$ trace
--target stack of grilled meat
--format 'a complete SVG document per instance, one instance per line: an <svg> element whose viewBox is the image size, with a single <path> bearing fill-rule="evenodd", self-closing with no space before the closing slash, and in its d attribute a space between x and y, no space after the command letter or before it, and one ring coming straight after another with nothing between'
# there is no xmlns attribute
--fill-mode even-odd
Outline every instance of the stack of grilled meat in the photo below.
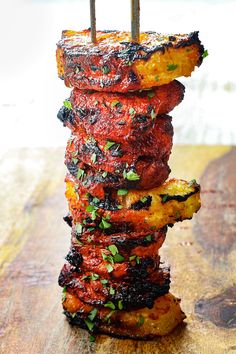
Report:
<svg viewBox="0 0 236 354"><path fill-rule="evenodd" d="M63 288L63 306L65 314L70 322L95 333L106 333L114 336L134 338L150 338L168 333L186 317L180 309L179 300L169 293L170 277L169 269L160 261L159 250L165 239L168 226L172 226L175 222L190 219L200 206L199 186L195 180L190 182L174 179L167 180L170 172L168 161L172 147L173 129L169 112L183 99L184 86L174 79L180 76L189 76L196 66L202 63L203 49L196 32L186 35L161 35L153 32L141 33L140 44L130 43L130 33L111 31L97 32L97 44L90 43L90 30L80 32L64 31L57 47L57 61L59 75L68 87L73 87L70 98L65 101L57 116L72 132L66 149L65 162L69 172L66 177L66 195L69 205L69 214L65 219L72 228L71 247L59 277L59 283Z"/></svg>

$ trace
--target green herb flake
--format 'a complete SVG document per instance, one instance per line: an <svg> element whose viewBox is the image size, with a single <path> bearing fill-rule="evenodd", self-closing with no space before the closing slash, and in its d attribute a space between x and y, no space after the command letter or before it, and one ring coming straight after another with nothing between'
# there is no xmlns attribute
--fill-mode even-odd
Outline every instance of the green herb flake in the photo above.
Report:
<svg viewBox="0 0 236 354"><path fill-rule="evenodd" d="M148 198L147 197L143 197L139 200L143 203L145 203L146 202Z"/></svg>
<svg viewBox="0 0 236 354"><path fill-rule="evenodd" d="M151 111L151 117L153 121L156 117L155 111L153 108Z"/></svg>
<svg viewBox="0 0 236 354"><path fill-rule="evenodd" d="M79 234L83 233L82 232L83 227L81 223L77 223L75 227L77 233Z"/></svg>
<svg viewBox="0 0 236 354"><path fill-rule="evenodd" d="M86 319L84 319L84 321L90 331L92 331L94 327L94 323L88 318Z"/></svg>
<svg viewBox="0 0 236 354"><path fill-rule="evenodd" d="M117 191L117 195L119 196L123 196L127 194L128 192L128 190L124 189L120 189Z"/></svg>
<svg viewBox="0 0 236 354"><path fill-rule="evenodd" d="M99 225L100 228L103 229L107 229L111 227L112 225L109 223L103 218L102 219L102 220Z"/></svg>
<svg viewBox="0 0 236 354"><path fill-rule="evenodd" d="M111 107L115 107L120 105L120 102L115 100L116 101L112 101L111 103Z"/></svg>
<svg viewBox="0 0 236 354"><path fill-rule="evenodd" d="M132 106L129 110L129 114L132 116L134 116L136 112L134 108Z"/></svg>
<svg viewBox="0 0 236 354"><path fill-rule="evenodd" d="M123 206L121 205L117 205L117 207L119 210L123 209Z"/></svg>
<svg viewBox="0 0 236 354"><path fill-rule="evenodd" d="M110 311L108 315L105 316L104 321L108 322L109 324L111 316L117 311L113 310L111 311Z"/></svg>
<svg viewBox="0 0 236 354"><path fill-rule="evenodd" d="M168 200L169 195L167 194L163 195L161 197L162 200L161 201L162 203L166 203Z"/></svg>
<svg viewBox="0 0 236 354"><path fill-rule="evenodd" d="M133 171L131 170L126 173L126 177L125 178L131 181L135 181L140 179L140 176L136 173Z"/></svg>
<svg viewBox="0 0 236 354"><path fill-rule="evenodd" d="M140 315L137 323L136 324L137 329L138 328L142 326L143 325L145 320L143 316L141 315Z"/></svg>
<svg viewBox="0 0 236 354"><path fill-rule="evenodd" d="M91 156L91 160L94 164L96 162L97 158L96 152L95 154L94 152Z"/></svg>
<svg viewBox="0 0 236 354"><path fill-rule="evenodd" d="M102 285L106 285L108 282L108 280L107 279L104 279L100 280L100 281Z"/></svg>
<svg viewBox="0 0 236 354"><path fill-rule="evenodd" d="M117 254L119 252L116 246L114 245L110 245L106 248L112 253L113 256Z"/></svg>
<svg viewBox="0 0 236 354"><path fill-rule="evenodd" d="M147 94L147 95L149 98L153 98L155 95L156 94L152 91L149 91Z"/></svg>
<svg viewBox="0 0 236 354"><path fill-rule="evenodd" d="M66 108L70 110L72 109L72 105L70 101L69 100L65 100L63 103Z"/></svg>
<svg viewBox="0 0 236 354"><path fill-rule="evenodd" d="M62 301L63 303L66 299L66 290L67 290L65 286L62 291Z"/></svg>
<svg viewBox="0 0 236 354"><path fill-rule="evenodd" d="M196 180L195 179L191 180L188 184L190 188L191 187L196 184Z"/></svg>
<svg viewBox="0 0 236 354"><path fill-rule="evenodd" d="M167 67L167 71L171 71L175 70L178 66L177 64L168 64Z"/></svg>
<svg viewBox="0 0 236 354"><path fill-rule="evenodd" d="M94 210L98 210L96 209L98 208L92 205L88 205L90 206L87 206L86 211L89 212L93 212Z"/></svg>
<svg viewBox="0 0 236 354"><path fill-rule="evenodd" d="M76 165L78 161L78 159L76 158L72 158L72 161L74 165Z"/></svg>
<svg viewBox="0 0 236 354"><path fill-rule="evenodd" d="M124 261L124 257L118 253L114 255L113 258L114 262L116 263L120 263Z"/></svg>
<svg viewBox="0 0 236 354"><path fill-rule="evenodd" d="M105 178L106 178L108 173L109 172L105 171L102 173L102 177Z"/></svg>
<svg viewBox="0 0 236 354"><path fill-rule="evenodd" d="M108 271L108 273L111 273L112 272L114 268L109 264L107 264L106 267Z"/></svg>
<svg viewBox="0 0 236 354"><path fill-rule="evenodd" d="M109 289L109 294L111 295L115 295L115 289L111 286Z"/></svg>
<svg viewBox="0 0 236 354"><path fill-rule="evenodd" d="M92 273L91 278L91 280L95 281L95 280L99 279L99 275L95 273Z"/></svg>
<svg viewBox="0 0 236 354"><path fill-rule="evenodd" d="M115 306L113 302L112 301L108 301L105 305L104 303L104 307L111 308L109 309L115 310Z"/></svg>
<svg viewBox="0 0 236 354"><path fill-rule="evenodd" d="M90 335L89 339L90 343L96 342L95 341L96 338L94 336Z"/></svg>
<svg viewBox="0 0 236 354"><path fill-rule="evenodd" d="M129 257L129 261L132 261L136 259L136 255L133 255Z"/></svg>
<svg viewBox="0 0 236 354"><path fill-rule="evenodd" d="M89 230L87 231L91 232L95 230L95 228L93 227L91 227L87 229ZM91 242L92 240L90 236L88 238L88 242Z"/></svg>
<svg viewBox="0 0 236 354"><path fill-rule="evenodd" d="M144 238L149 242L153 241L152 240L152 235L149 235Z"/></svg>
<svg viewBox="0 0 236 354"><path fill-rule="evenodd" d="M102 70L103 74L107 75L110 71L110 68L106 65L105 64L102 68Z"/></svg>
<svg viewBox="0 0 236 354"><path fill-rule="evenodd" d="M105 144L104 151L105 151L109 150L114 144L115 146L115 142L111 141L107 141L106 146Z"/></svg>
<svg viewBox="0 0 236 354"><path fill-rule="evenodd" d="M136 256L136 263L139 264L141 263L141 260L139 256Z"/></svg>
<svg viewBox="0 0 236 354"><path fill-rule="evenodd" d="M83 178L83 176L85 172L84 170L79 168L77 174L77 179L80 179L82 176Z"/></svg>
<svg viewBox="0 0 236 354"><path fill-rule="evenodd" d="M121 310L123 309L123 304L122 300L119 300L118 303L118 309Z"/></svg>
<svg viewBox="0 0 236 354"><path fill-rule="evenodd" d="M93 221L97 219L96 218L98 215L96 211L97 210L93 210L91 214L91 218Z"/></svg>
<svg viewBox="0 0 236 354"><path fill-rule="evenodd" d="M208 50L204 50L202 57L204 59L209 55Z"/></svg>
<svg viewBox="0 0 236 354"><path fill-rule="evenodd" d="M101 201L96 197L93 198L93 203L99 203Z"/></svg>
<svg viewBox="0 0 236 354"><path fill-rule="evenodd" d="M94 320L97 314L98 310L95 308L92 310L91 310L88 316L88 317L92 322Z"/></svg>

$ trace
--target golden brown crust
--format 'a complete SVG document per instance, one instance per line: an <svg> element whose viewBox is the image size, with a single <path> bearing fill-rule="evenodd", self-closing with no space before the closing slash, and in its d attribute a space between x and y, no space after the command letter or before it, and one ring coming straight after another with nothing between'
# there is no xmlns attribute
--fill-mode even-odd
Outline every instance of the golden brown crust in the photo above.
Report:
<svg viewBox="0 0 236 354"><path fill-rule="evenodd" d="M97 31L97 43L95 46L90 39L90 30L85 30L80 32L70 31L63 31L62 38L58 43L57 56L58 73L60 78L64 79L66 85L76 87L80 89L91 89L99 91L120 92L125 92L132 90L146 89L166 84L178 77L183 76L190 76L196 65L200 65L202 60L203 48L198 37L198 32L187 34L165 35L152 32L141 33L140 38L140 44L130 43L130 34L126 32L110 31L105 32Z"/></svg>

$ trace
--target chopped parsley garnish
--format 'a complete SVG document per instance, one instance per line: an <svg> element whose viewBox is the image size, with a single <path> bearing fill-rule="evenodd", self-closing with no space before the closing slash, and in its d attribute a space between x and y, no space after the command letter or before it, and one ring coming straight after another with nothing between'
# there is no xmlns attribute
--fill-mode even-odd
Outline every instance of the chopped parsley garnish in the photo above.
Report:
<svg viewBox="0 0 236 354"><path fill-rule="evenodd" d="M92 205L88 205L90 206L87 206L86 211L89 212L93 212L94 210L98 210L96 209L98 208Z"/></svg>
<svg viewBox="0 0 236 354"><path fill-rule="evenodd" d="M169 195L167 194L163 195L161 197L162 200L161 201L162 203L166 203L168 200Z"/></svg>
<svg viewBox="0 0 236 354"><path fill-rule="evenodd" d="M117 254L118 252L119 254L119 252L116 246L114 245L110 245L106 248L112 253L113 256Z"/></svg>
<svg viewBox="0 0 236 354"><path fill-rule="evenodd" d="M137 329L138 328L142 326L143 325L145 320L143 316L141 315L140 315L137 323L136 324Z"/></svg>
<svg viewBox="0 0 236 354"><path fill-rule="evenodd" d="M152 98L156 95L155 94L153 91L149 91L151 92L148 92L147 96L150 98Z"/></svg>
<svg viewBox="0 0 236 354"><path fill-rule="evenodd" d="M134 108L132 106L129 110L129 114L132 116L135 115L136 112Z"/></svg>
<svg viewBox="0 0 236 354"><path fill-rule="evenodd" d="M119 210L123 208L123 206L121 205L117 205L117 207Z"/></svg>
<svg viewBox="0 0 236 354"><path fill-rule="evenodd" d="M104 307L111 308L109 309L115 310L115 304L113 302L109 301L105 304L104 303Z"/></svg>
<svg viewBox="0 0 236 354"><path fill-rule="evenodd" d="M167 71L171 71L175 70L178 66L177 64L168 64L167 67Z"/></svg>
<svg viewBox="0 0 236 354"><path fill-rule="evenodd" d="M123 309L123 304L122 300L119 300L118 303L118 309L121 310Z"/></svg>
<svg viewBox="0 0 236 354"><path fill-rule="evenodd" d="M115 293L115 289L111 286L109 289L109 293L110 295L114 295Z"/></svg>
<svg viewBox="0 0 236 354"><path fill-rule="evenodd" d="M100 281L102 285L106 285L108 282L108 280L107 279L104 279L100 280Z"/></svg>
<svg viewBox="0 0 236 354"><path fill-rule="evenodd" d="M90 331L92 331L92 330L94 327L94 323L88 318L86 319L84 319L84 321Z"/></svg>
<svg viewBox="0 0 236 354"><path fill-rule="evenodd" d="M102 173L102 177L105 178L106 178L108 173L109 172L105 171Z"/></svg>
<svg viewBox="0 0 236 354"><path fill-rule="evenodd" d="M117 195L120 196L126 195L128 192L128 190L124 189L120 189L117 191Z"/></svg>
<svg viewBox="0 0 236 354"><path fill-rule="evenodd" d="M64 287L62 291L62 301L63 303L66 299L66 287Z"/></svg>
<svg viewBox="0 0 236 354"><path fill-rule="evenodd" d="M131 170L127 172L125 170L123 174L124 178L125 178L131 181L135 181L140 179L140 176L136 173L133 171Z"/></svg>
<svg viewBox="0 0 236 354"><path fill-rule="evenodd" d="M188 183L189 187L192 187L195 183L196 185L196 180L194 179L192 180Z"/></svg>
<svg viewBox="0 0 236 354"><path fill-rule="evenodd" d="M152 120L156 118L156 115L154 109L152 109L151 112L151 116Z"/></svg>
<svg viewBox="0 0 236 354"><path fill-rule="evenodd" d="M207 57L209 55L208 50L204 50L202 57L203 59Z"/></svg>
<svg viewBox="0 0 236 354"><path fill-rule="evenodd" d="M82 176L83 178L83 176L85 172L84 170L79 168L77 173L77 177L79 180Z"/></svg>
<svg viewBox="0 0 236 354"><path fill-rule="evenodd" d="M115 142L111 141L107 141L106 146L105 144L104 151L105 151L109 150L114 144L115 146Z"/></svg>
<svg viewBox="0 0 236 354"><path fill-rule="evenodd" d="M102 220L99 225L100 228L103 229L107 229L111 227L112 225L109 223L103 218L102 219Z"/></svg>
<svg viewBox="0 0 236 354"><path fill-rule="evenodd" d="M77 223L75 227L77 233L81 234L82 232L83 227L81 223Z"/></svg>
<svg viewBox="0 0 236 354"><path fill-rule="evenodd" d="M91 343L95 342L95 337L91 335L90 334L89 340Z"/></svg>
<svg viewBox="0 0 236 354"><path fill-rule="evenodd" d="M146 240L150 242L151 240L152 242L152 235L149 235L145 237Z"/></svg>
<svg viewBox="0 0 236 354"><path fill-rule="evenodd" d="M104 73L105 75L109 73L110 72L110 68L106 65L105 64L102 68L103 75Z"/></svg>
<svg viewBox="0 0 236 354"><path fill-rule="evenodd" d="M119 101L112 101L111 103L111 107L115 107L121 104L120 103Z"/></svg>
<svg viewBox="0 0 236 354"><path fill-rule="evenodd" d="M72 158L73 165L74 163L76 165L78 161L78 159L76 158Z"/></svg>
<svg viewBox="0 0 236 354"><path fill-rule="evenodd" d="M146 202L148 198L147 197L143 197L139 200L143 203L145 203Z"/></svg>
<svg viewBox="0 0 236 354"><path fill-rule="evenodd" d="M140 257L136 255L133 255L129 257L129 261L131 261L135 260L137 264L140 264L141 262Z"/></svg>
<svg viewBox="0 0 236 354"><path fill-rule="evenodd" d="M99 203L101 201L96 197L93 198L93 203Z"/></svg>
<svg viewBox="0 0 236 354"><path fill-rule="evenodd" d="M97 314L98 310L95 308L92 310L91 310L88 316L88 317L92 322L94 320Z"/></svg>
<svg viewBox="0 0 236 354"><path fill-rule="evenodd" d="M124 257L118 253L114 255L113 258L113 259L115 263L119 263L124 261Z"/></svg>
<svg viewBox="0 0 236 354"><path fill-rule="evenodd" d="M96 152L95 154L94 152L91 156L91 160L94 164L96 162L97 158Z"/></svg>
<svg viewBox="0 0 236 354"><path fill-rule="evenodd" d="M70 110L72 109L72 106L70 101L69 100L65 100L63 103L66 108Z"/></svg>
<svg viewBox="0 0 236 354"><path fill-rule="evenodd" d="M91 280L94 280L92 281L99 279L99 275L95 273L92 273L91 276Z"/></svg>
<svg viewBox="0 0 236 354"><path fill-rule="evenodd" d="M106 267L108 271L108 273L111 273L112 272L114 268L109 264L107 264Z"/></svg>

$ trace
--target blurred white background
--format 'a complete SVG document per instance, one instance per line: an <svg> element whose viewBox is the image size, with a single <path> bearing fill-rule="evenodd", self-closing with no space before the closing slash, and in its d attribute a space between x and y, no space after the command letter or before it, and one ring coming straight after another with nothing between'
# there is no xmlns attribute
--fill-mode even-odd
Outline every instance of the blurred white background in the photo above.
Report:
<svg viewBox="0 0 236 354"><path fill-rule="evenodd" d="M0 138L0 148L2 153L13 147L65 146L69 131L57 120L56 115L64 99L68 97L70 90L64 86L63 81L57 78L55 55L56 43L59 39L63 29L81 30L89 27L89 0L11 0L5 1L1 0L0 7L1 44L0 67L0 117L1 121ZM201 67L194 72L191 78L179 80L186 86L185 100L172 113L175 130L174 143L207 144L236 144L236 48L235 44L236 34L235 18L236 14L236 1L191 0L186 1L160 0L141 0L141 30L154 30L159 32L186 33L195 30L200 30L200 38L210 54L204 61ZM130 0L97 0L97 29L111 29L130 30Z"/></svg>

